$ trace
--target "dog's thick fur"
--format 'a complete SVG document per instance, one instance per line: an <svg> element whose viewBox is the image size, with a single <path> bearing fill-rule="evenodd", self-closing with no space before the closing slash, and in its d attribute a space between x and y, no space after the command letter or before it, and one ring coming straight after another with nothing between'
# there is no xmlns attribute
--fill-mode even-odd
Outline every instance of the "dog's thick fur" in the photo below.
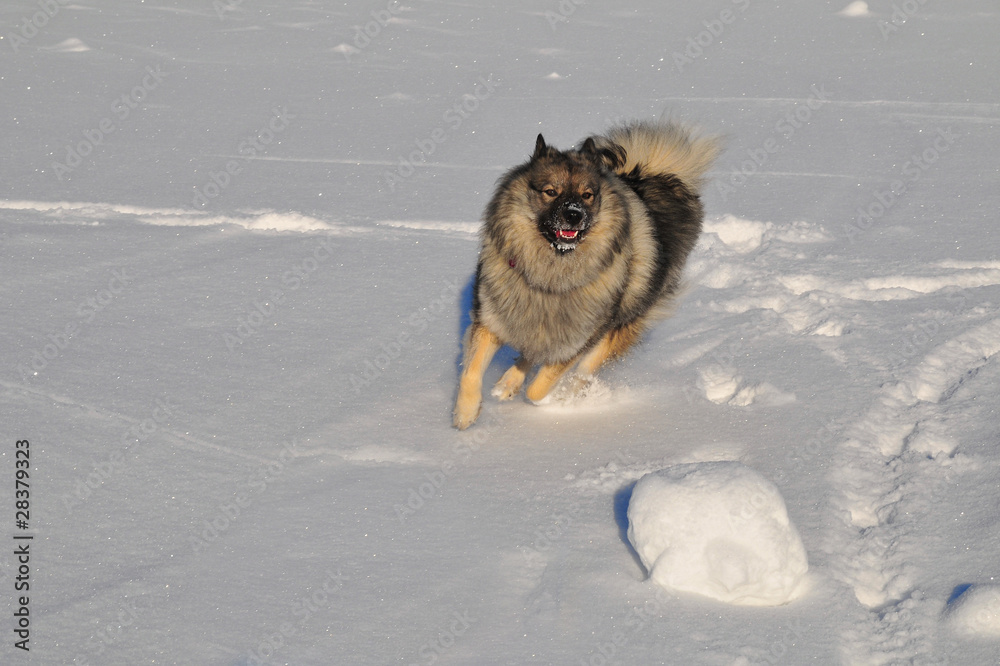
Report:
<svg viewBox="0 0 1000 666"><path fill-rule="evenodd" d="M635 122L586 139L578 150L560 151L548 146L539 134L532 159L503 175L486 210L471 315L472 322L465 340L463 367L453 421L455 427L463 430L476 421L481 407L482 377L495 352L506 343L522 355L495 386L492 394L505 401L518 394L531 367L542 366L526 392L529 400L540 401L575 363L582 384L603 364L626 353L656 319L665 315L678 290L684 263L700 234L703 212L698 194L704 175L719 152L719 142L672 123Z"/></svg>

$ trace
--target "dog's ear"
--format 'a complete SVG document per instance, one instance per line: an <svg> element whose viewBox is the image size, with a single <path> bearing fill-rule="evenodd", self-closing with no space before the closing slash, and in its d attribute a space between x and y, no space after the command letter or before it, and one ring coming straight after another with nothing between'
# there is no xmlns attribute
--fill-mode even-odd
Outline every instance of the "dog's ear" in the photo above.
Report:
<svg viewBox="0 0 1000 666"><path fill-rule="evenodd" d="M550 154L551 150L546 144L542 134L540 132L537 137L533 154L531 159L536 160Z"/></svg>
<svg viewBox="0 0 1000 666"><path fill-rule="evenodd" d="M623 166L626 161L626 152L624 148L617 144L611 143L603 147L598 147L597 143L593 137L588 137L578 151L593 161L601 163L608 169L615 170Z"/></svg>

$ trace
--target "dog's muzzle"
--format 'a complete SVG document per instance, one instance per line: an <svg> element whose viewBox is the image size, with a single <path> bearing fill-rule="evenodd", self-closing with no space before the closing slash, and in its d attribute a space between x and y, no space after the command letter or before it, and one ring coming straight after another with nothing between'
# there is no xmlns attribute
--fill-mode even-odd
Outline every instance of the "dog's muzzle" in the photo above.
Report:
<svg viewBox="0 0 1000 666"><path fill-rule="evenodd" d="M574 249L582 239L589 225L589 214L580 202L567 202L558 208L552 228L554 236L553 246L562 253Z"/></svg>

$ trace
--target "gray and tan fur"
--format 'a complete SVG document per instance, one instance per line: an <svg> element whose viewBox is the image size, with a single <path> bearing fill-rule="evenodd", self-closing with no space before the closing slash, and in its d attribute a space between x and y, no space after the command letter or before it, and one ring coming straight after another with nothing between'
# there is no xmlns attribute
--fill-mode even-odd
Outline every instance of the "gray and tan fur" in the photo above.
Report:
<svg viewBox="0 0 1000 666"><path fill-rule="evenodd" d="M491 391L502 401L518 395L531 368L542 365L525 394L532 402L544 398L567 370L575 366L582 385L606 362L624 355L657 319L666 315L679 287L684 264L700 233L703 213L698 193L705 175L719 151L719 142L672 123L635 122L586 139L578 150L560 151L548 146L539 134L532 159L503 175L486 210L474 290L471 325L466 335L462 372L454 414L454 426L463 430L476 421L481 407L483 375L497 349L506 344L522 354Z"/></svg>

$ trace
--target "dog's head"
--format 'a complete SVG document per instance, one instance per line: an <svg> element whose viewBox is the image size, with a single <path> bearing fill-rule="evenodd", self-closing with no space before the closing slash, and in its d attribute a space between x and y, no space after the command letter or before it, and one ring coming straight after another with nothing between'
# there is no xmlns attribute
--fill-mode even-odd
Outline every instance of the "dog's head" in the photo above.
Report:
<svg viewBox="0 0 1000 666"><path fill-rule="evenodd" d="M600 210L602 195L602 186L606 181L605 169L614 167L621 157L619 147L599 148L592 139L587 139L579 150L560 151L546 144L543 136L539 133L527 173L530 204L534 212L538 231L557 253L564 254L577 249L585 240Z"/></svg>

